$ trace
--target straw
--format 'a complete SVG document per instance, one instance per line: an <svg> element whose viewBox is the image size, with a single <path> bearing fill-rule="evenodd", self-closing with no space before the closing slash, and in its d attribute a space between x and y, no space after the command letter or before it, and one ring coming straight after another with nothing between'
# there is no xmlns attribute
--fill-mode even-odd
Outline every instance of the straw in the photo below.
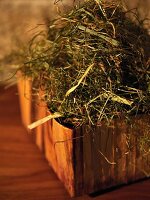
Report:
<svg viewBox="0 0 150 200"><path fill-rule="evenodd" d="M44 90L44 100L47 104L47 106L51 113L61 113L61 115L55 115L59 118L59 122L63 124L71 124L74 126L80 126L83 124L95 125L99 124L101 120L109 121L116 117L123 117L128 118L134 114L141 113L149 113L150 107L150 66L148 46L150 42L150 38L147 32L143 27L141 22L136 23L127 17L122 5L120 2L111 2L96 0L88 0L78 6L75 6L71 12L62 16L57 19L50 21L47 36L43 33L35 36L30 45L28 55L21 70L24 75L32 78L34 95L39 96L40 90ZM51 119L51 115L45 120ZM33 125L39 125L41 121Z"/></svg>

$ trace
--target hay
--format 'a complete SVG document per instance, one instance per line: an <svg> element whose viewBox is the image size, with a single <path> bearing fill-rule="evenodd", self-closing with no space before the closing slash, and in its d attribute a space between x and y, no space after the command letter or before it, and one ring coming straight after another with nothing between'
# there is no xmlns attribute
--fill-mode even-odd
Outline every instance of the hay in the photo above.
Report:
<svg viewBox="0 0 150 200"><path fill-rule="evenodd" d="M150 71L148 46L150 43L150 38L140 22L138 24L128 19L121 3L108 2L97 0L90 0L85 2L81 7L76 6L70 13L50 22L47 35L40 35L35 37L32 41L29 48L29 53L24 64L20 69L24 75L32 78L33 82L33 90L38 97L39 90L43 90L45 95L40 98L47 102L48 109L53 113L59 113L58 116L63 116L58 120L64 124L70 124L74 126L80 126L83 124L97 125L102 120L111 121L114 117L127 118L131 115L139 113L148 113L150 109Z"/></svg>

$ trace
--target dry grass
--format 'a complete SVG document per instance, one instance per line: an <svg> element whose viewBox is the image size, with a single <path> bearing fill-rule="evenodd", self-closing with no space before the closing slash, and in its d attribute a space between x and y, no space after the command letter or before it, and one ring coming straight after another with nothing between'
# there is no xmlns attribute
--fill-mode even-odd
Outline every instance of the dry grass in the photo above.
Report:
<svg viewBox="0 0 150 200"><path fill-rule="evenodd" d="M139 113L148 113L150 109L150 76L149 55L148 46L150 39L140 20L138 25L126 17L126 13L123 9L121 3L103 2L97 0L92 1L86 1L82 6L74 8L69 14L61 16L57 19L50 22L49 27L48 34L41 33L34 37L30 45L27 59L21 69L25 76L31 77L33 81L33 89L38 96L39 90L44 90L45 95L41 98L47 102L48 107L52 113L60 113L63 117L59 119L61 123L70 124L77 126L84 124L96 125L102 120L109 121L115 117L124 117L128 118L131 115Z"/></svg>

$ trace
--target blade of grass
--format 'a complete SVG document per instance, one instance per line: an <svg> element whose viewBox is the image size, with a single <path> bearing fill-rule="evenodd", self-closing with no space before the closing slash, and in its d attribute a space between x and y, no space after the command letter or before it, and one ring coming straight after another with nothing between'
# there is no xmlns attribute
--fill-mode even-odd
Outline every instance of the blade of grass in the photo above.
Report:
<svg viewBox="0 0 150 200"><path fill-rule="evenodd" d="M69 96L70 94L71 93L78 87L87 75L94 65L93 62L86 70L81 78L79 79L77 84L71 88L66 92L65 97Z"/></svg>
<svg viewBox="0 0 150 200"><path fill-rule="evenodd" d="M133 101L128 100L115 94L111 92L107 91L107 92L103 94L103 97L108 98L109 96L111 100L119 103L125 104L131 106L133 103Z"/></svg>
<svg viewBox="0 0 150 200"><path fill-rule="evenodd" d="M78 29L90 34L98 37L104 40L114 46L118 46L119 44L120 43L116 40L104 35L105 34L100 33L85 27L86 26L80 25L79 24Z"/></svg>
<svg viewBox="0 0 150 200"><path fill-rule="evenodd" d="M57 112L53 114L50 114L50 115L43 118L37 121L32 123L33 124L28 125L29 130L30 129L33 129L42 124L52 119L58 118L63 116L61 115L63 114L61 114Z"/></svg>
<svg viewBox="0 0 150 200"><path fill-rule="evenodd" d="M102 7L101 5L102 1L103 0L95 0L95 1L98 5L102 16L104 20L107 20L107 17L105 11Z"/></svg>

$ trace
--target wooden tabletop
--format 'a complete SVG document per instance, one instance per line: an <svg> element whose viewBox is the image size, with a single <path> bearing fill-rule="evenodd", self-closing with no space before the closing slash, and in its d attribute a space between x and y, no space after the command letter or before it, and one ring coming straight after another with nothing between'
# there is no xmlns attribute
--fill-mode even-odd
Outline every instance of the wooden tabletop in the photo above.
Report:
<svg viewBox="0 0 150 200"><path fill-rule="evenodd" d="M17 91L16 87L10 88L6 90L2 87L0 87L0 200L71 200L64 187L55 174L41 153L32 140L30 136L22 125L21 123ZM87 195L72 199L79 200L150 200L150 180L145 180L128 186L124 186L115 190L92 196Z"/></svg>

